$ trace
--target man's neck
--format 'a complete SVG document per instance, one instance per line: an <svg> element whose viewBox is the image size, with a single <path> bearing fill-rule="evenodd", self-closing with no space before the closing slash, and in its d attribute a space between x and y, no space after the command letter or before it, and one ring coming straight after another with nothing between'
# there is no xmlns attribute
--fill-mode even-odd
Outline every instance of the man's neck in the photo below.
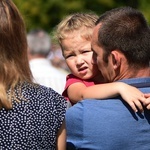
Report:
<svg viewBox="0 0 150 150"><path fill-rule="evenodd" d="M129 68L126 70L122 71L122 72L119 76L117 75L115 79L114 77L114 81L125 79L133 78L137 78L150 77L150 67L146 67L146 68L139 69L135 68L129 69Z"/></svg>

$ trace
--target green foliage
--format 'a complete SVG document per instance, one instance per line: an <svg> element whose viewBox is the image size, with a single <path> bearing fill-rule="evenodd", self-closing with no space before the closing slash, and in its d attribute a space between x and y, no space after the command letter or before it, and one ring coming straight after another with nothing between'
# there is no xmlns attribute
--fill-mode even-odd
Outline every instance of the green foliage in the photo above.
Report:
<svg viewBox="0 0 150 150"><path fill-rule="evenodd" d="M142 0L140 1L139 2L139 10L141 10L146 18L147 18L149 24L150 22L150 1L148 0Z"/></svg>
<svg viewBox="0 0 150 150"><path fill-rule="evenodd" d="M51 32L62 19L65 16L71 13L78 12L84 12L93 11L97 13L99 15L104 12L110 9L121 6L132 6L132 7L140 9L144 14L150 23L150 1L148 0L14 0L14 3L17 5L23 16L27 27L27 31L28 31L34 28L42 28L48 31L49 32Z"/></svg>

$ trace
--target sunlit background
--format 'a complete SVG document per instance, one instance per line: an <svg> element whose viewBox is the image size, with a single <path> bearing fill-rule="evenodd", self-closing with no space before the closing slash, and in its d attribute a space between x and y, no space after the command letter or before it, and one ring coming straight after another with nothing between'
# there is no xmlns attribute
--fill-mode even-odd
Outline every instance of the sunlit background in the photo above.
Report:
<svg viewBox="0 0 150 150"><path fill-rule="evenodd" d="M89 12L91 11L96 13L100 15L104 12L113 8L119 7L122 6L130 6L139 10L144 14L149 24L150 22L150 0L14 0L14 2L18 7L22 14L26 24L27 30L27 32L33 29L37 28L41 28L48 32L51 37L52 45L52 46L49 58L50 58L52 62L55 67L63 69L68 72L69 71L67 66L62 55L61 49L58 44L57 40L55 40L54 35L55 28L56 26L65 16L75 12Z"/></svg>
<svg viewBox="0 0 150 150"><path fill-rule="evenodd" d="M150 0L14 0L15 4L17 5L23 16L25 20L27 28L27 30L31 30L31 29L40 27L48 31L49 32L51 32L64 16L74 12L86 12L93 11L97 13L99 15L104 12L113 8L121 6L131 6L140 10L144 14L148 21L149 23L150 21Z"/></svg>

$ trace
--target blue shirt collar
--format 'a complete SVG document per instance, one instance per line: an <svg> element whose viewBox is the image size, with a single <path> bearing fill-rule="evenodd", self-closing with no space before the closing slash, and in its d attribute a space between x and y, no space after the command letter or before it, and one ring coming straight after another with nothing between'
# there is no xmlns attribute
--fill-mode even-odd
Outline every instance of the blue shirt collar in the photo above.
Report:
<svg viewBox="0 0 150 150"><path fill-rule="evenodd" d="M123 82L129 84L138 88L146 87L150 87L150 77L146 77L148 78L136 78L126 79L120 80L118 81Z"/></svg>

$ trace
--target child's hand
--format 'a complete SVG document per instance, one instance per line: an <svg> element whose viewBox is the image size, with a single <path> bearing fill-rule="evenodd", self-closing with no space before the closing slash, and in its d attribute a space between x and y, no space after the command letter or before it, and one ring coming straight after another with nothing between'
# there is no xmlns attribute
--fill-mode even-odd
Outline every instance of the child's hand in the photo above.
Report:
<svg viewBox="0 0 150 150"><path fill-rule="evenodd" d="M143 104L147 107L146 108L150 110L150 93L146 94L144 94L144 95L146 99L146 102L145 100Z"/></svg>
<svg viewBox="0 0 150 150"><path fill-rule="evenodd" d="M136 112L139 110L141 112L143 112L143 108L142 103L143 105L146 101L146 99L144 95L141 91L134 87L126 84L123 84L123 86L121 86L119 92L120 90L120 94L125 101L130 105L132 109ZM149 102L146 103L149 104L149 105L146 106L149 107L150 110L150 99L149 98Z"/></svg>

